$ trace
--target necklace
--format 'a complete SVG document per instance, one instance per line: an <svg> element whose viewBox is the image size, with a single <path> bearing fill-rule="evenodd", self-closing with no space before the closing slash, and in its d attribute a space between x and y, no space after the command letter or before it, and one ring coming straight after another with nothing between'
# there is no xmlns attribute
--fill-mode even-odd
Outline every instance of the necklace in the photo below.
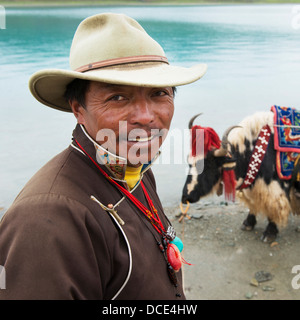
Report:
<svg viewBox="0 0 300 320"><path fill-rule="evenodd" d="M157 240L156 236L154 235L158 246L164 257L167 263L167 269L169 277L174 286L177 287L178 283L177 278L175 272L179 271L181 267L183 261L188 264L185 260L181 258L180 251L175 243L182 243L180 239L176 235L175 229L169 225L166 231L164 227L156 209L142 181L140 183L142 188L150 210L143 204L125 188L120 185L107 174L100 166L86 151L79 143L75 138L74 140L78 146L108 180L111 183L116 186L118 190L122 193L141 211L157 232L161 235L162 239L161 241ZM178 292L175 296L181 296Z"/></svg>

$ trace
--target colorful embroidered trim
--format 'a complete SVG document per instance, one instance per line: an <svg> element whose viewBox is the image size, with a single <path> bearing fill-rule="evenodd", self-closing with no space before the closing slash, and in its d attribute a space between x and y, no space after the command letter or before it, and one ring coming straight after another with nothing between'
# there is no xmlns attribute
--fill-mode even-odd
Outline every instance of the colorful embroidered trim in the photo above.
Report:
<svg viewBox="0 0 300 320"><path fill-rule="evenodd" d="M243 189L248 187L251 186L255 179L257 175L266 152L271 134L271 130L269 126L270 125L265 125L261 130L256 142L256 144L253 150L252 155L250 160L245 178L242 185L237 189Z"/></svg>
<svg viewBox="0 0 300 320"><path fill-rule="evenodd" d="M274 113L274 147L276 151L276 168L278 176L282 180L289 180L292 178L292 174L294 167L294 163L300 152L300 112L293 108L285 107L281 107L275 105L271 107L271 111Z"/></svg>
<svg viewBox="0 0 300 320"><path fill-rule="evenodd" d="M275 105L271 107L271 110L274 114L274 148L279 151L284 152L300 152L300 111L293 108L285 107L281 107Z"/></svg>

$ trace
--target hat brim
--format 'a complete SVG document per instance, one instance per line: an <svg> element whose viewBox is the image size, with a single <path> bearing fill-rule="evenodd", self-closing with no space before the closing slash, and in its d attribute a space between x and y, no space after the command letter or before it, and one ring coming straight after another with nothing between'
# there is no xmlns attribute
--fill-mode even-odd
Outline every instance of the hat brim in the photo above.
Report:
<svg viewBox="0 0 300 320"><path fill-rule="evenodd" d="M29 88L34 97L40 102L47 106L63 111L68 112L72 111L64 96L67 85L76 78L86 80L123 85L150 87L172 87L179 86L191 83L201 78L205 73L207 69L206 64L201 64L188 68L176 66L172 66L165 63L135 63L98 69L82 73L74 71L57 69L48 69L39 71L32 75L29 81Z"/></svg>

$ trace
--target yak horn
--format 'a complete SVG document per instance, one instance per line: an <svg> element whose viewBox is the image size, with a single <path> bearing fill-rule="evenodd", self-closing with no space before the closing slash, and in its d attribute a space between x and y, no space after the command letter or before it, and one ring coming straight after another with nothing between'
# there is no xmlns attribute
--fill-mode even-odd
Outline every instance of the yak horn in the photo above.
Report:
<svg viewBox="0 0 300 320"><path fill-rule="evenodd" d="M188 128L191 129L193 125L194 120L203 113L200 113L196 115L191 118L189 122Z"/></svg>
<svg viewBox="0 0 300 320"><path fill-rule="evenodd" d="M227 148L229 143L228 138L229 133L235 128L241 128L241 126L230 126L225 132L222 138L221 145L222 146L218 149L214 151L214 155L215 157L219 157L226 156L228 152L228 148Z"/></svg>

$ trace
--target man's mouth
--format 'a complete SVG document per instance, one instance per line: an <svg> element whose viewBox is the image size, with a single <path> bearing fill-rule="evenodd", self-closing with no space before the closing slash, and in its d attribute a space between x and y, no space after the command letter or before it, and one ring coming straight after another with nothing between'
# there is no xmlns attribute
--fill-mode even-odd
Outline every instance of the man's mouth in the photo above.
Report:
<svg viewBox="0 0 300 320"><path fill-rule="evenodd" d="M128 141L133 142L147 142L151 141L154 137L153 134L152 136L146 137L142 137L128 138Z"/></svg>

